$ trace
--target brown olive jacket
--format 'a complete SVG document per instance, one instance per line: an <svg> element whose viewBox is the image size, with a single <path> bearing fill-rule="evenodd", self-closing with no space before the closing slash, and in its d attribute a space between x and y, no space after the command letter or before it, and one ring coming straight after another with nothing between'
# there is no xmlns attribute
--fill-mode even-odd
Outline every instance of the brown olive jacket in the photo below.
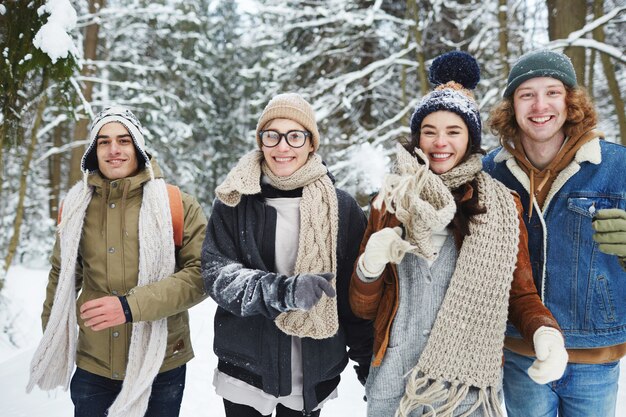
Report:
<svg viewBox="0 0 626 417"><path fill-rule="evenodd" d="M356 267L351 279L349 298L351 306L355 315L362 318L374 320L374 357L372 363L373 367L380 365L387 349L391 327L398 308L398 277L396 264L388 263L378 280L368 283L364 282L357 276ZM514 194L520 220L520 238L518 250L517 262L509 298L509 319L520 331L524 338L532 342L533 333L541 326L548 326L560 329L555 319L541 301L533 280L527 245L528 241L527 233L522 217L522 207L518 197ZM377 210L372 207L366 230L360 246L360 254L362 254L370 235L386 227L400 226L400 221L392 214L386 211L383 206L382 210Z"/></svg>
<svg viewBox="0 0 626 417"><path fill-rule="evenodd" d="M159 373L182 365L193 357L190 335L187 309L205 298L203 282L200 273L200 256L207 220L199 204L192 196L182 193L184 220L183 241L181 247L176 249L176 272L160 281L146 286L137 287L139 254L138 225L144 183L150 179L147 169L134 176L112 181L106 180L97 173L89 175L88 183L96 189L86 212L78 254L76 277L76 289L80 291L77 301L77 317L80 306L86 301L105 296L126 296L134 321L151 321L167 317L168 337L166 354ZM129 323L96 332L86 327L78 316L79 334L76 359L77 366L89 372L112 379L124 379L132 327ZM47 324L52 306L59 276L61 260L58 236L51 257L51 267L42 316L43 327ZM162 177L158 166L152 160L155 177Z"/></svg>

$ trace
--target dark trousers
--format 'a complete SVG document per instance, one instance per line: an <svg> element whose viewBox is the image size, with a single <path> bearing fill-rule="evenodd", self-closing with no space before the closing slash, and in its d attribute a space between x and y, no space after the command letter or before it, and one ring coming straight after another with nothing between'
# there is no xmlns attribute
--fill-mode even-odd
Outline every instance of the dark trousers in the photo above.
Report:
<svg viewBox="0 0 626 417"><path fill-rule="evenodd" d="M240 404L233 403L225 399L223 399L226 417L271 417L271 415L265 416L252 407ZM292 410L280 404L277 404L275 417L303 417L304 415L301 410ZM320 414L320 409L309 414L312 417L318 417Z"/></svg>
<svg viewBox="0 0 626 417"><path fill-rule="evenodd" d="M112 404L122 388L122 381L109 379L86 371L77 367L70 384L71 399L75 407L74 417L106 417L108 409ZM151 395L145 417L178 417L185 384L186 365L174 369L158 374L153 382Z"/></svg>

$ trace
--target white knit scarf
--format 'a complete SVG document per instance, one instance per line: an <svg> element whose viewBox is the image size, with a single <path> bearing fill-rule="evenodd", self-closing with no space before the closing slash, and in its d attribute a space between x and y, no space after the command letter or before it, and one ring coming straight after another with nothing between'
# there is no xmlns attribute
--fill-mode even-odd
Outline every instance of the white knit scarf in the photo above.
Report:
<svg viewBox="0 0 626 417"><path fill-rule="evenodd" d="M300 225L298 249L294 273L298 274L331 272L336 274L337 268L336 256L338 225L338 206L336 192L321 158L316 154L312 154L304 165L288 177L279 177L273 174L266 164L261 151L254 151L244 156L233 169L222 184L216 188L216 195L223 202L233 208L239 203L242 195L253 195L261 192L260 181L262 175L266 176L273 187L282 190L291 190L302 187L302 199L300 203ZM318 303L309 311L296 310L280 314L275 320L277 327L287 334L300 337L310 337L316 339L329 338L336 334L339 325L336 298L330 298L324 294ZM336 279L332 279L332 285L335 286Z"/></svg>
<svg viewBox="0 0 626 417"><path fill-rule="evenodd" d="M62 220L58 227L61 253L61 269L49 321L39 345L31 361L30 379L26 389L29 393L35 385L46 391L60 386L67 391L74 366L77 338L75 269L85 214L93 193L93 188L78 182L69 192L65 200ZM163 362L167 345L167 319L133 323L127 368L121 391L108 411L108 417L142 417L146 412L153 382ZM139 216L139 261L138 286L143 286L160 280L172 274L175 269L175 261L172 222L166 185L163 179L153 179L144 184L142 203Z"/></svg>
<svg viewBox="0 0 626 417"><path fill-rule="evenodd" d="M478 388L478 401L462 416L466 416L481 407L485 416L502 416L497 393L501 380L502 351L508 311L508 297L516 264L519 239L519 220L513 196L507 188L481 171L481 161L478 155L471 156L468 161L439 176L440 181L435 180L436 175L424 171L416 159L403 149L398 149L397 175L406 181L405 176L413 176L417 172L428 177L419 184L413 181L409 184L424 186L421 190L407 186L399 193L384 188L383 195L396 195L392 200L396 208L399 201L416 201L422 211L426 205L426 211L437 217L436 224L450 218L446 208L454 198L442 196L470 180L476 179L479 204L487 209L486 213L474 216L469 225L469 235L465 236L451 280L428 341L416 365L408 375L405 394L395 416L407 416L416 408L423 406L430 410L426 416L450 417L468 394L470 387ZM429 216L411 219L412 231L406 230L409 234L430 229L431 225L419 223L433 221ZM425 246L420 244L412 251L426 258L431 252L420 253ZM416 213L412 207L403 207L408 213ZM419 244L421 238L413 236ZM440 403L435 410L434 403Z"/></svg>

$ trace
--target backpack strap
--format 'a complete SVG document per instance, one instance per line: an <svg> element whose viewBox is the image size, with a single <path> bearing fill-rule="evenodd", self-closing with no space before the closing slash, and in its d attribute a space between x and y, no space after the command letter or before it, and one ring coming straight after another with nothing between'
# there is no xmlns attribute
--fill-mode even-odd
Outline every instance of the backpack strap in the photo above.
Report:
<svg viewBox="0 0 626 417"><path fill-rule="evenodd" d="M63 201L61 201L61 203L59 205L59 209L57 215L57 225L61 223L63 207Z"/></svg>
<svg viewBox="0 0 626 417"><path fill-rule="evenodd" d="M184 210L181 191L178 187L170 184L166 184L168 193L171 213L175 247L180 248L183 242L184 222Z"/></svg>
<svg viewBox="0 0 626 417"><path fill-rule="evenodd" d="M168 195L172 220L174 244L178 248L182 247L184 228L184 209L182 201L182 195L180 190L177 186L166 184ZM60 224L62 219L63 203L61 201L57 217L57 224Z"/></svg>

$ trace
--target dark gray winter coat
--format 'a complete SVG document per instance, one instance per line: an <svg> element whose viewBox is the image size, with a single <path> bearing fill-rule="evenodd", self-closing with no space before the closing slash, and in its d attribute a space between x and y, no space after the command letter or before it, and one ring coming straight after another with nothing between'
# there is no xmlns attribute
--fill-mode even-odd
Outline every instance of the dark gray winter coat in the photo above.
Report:
<svg viewBox="0 0 626 417"><path fill-rule="evenodd" d="M277 397L291 394L291 337L279 330L272 320L279 315L285 292L280 274L274 272L276 219L276 210L265 204L264 194L280 192L264 185L262 194L244 197L236 207L229 207L217 199L214 204L202 250L202 276L208 293L218 304L215 320L214 350L219 359L218 369ZM338 333L331 338L320 340L302 338L303 391L305 412L309 413L334 390L348 361L346 346L350 347L349 356L360 365L356 371L363 380L367 373L372 352L372 328L370 322L355 317L351 311L348 300L348 291L351 274L366 224L365 216L353 198L343 191L337 190L339 221L337 244L337 298L340 327ZM292 195L302 189L286 192Z"/></svg>

